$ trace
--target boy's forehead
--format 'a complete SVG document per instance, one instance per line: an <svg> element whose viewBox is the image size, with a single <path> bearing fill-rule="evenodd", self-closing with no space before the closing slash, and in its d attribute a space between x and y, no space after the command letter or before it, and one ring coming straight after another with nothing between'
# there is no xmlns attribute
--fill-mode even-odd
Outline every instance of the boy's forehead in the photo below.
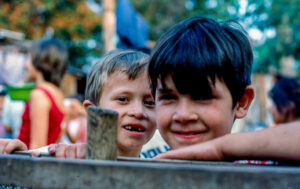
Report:
<svg viewBox="0 0 300 189"><path fill-rule="evenodd" d="M127 75L126 70L125 68L123 69L119 69L115 70L112 72L108 74L108 79L110 79L116 77L128 77L128 73Z"/></svg>
<svg viewBox="0 0 300 189"><path fill-rule="evenodd" d="M177 86L172 77L171 74L170 74L165 77L164 78L160 77L157 79L157 83L156 92L158 94L162 93L177 92L184 95L190 95L196 98L212 94L212 93L215 94L222 93L222 91L226 88L227 91L229 89L223 79L218 78L220 77L215 77L214 80L212 78L208 77L207 82L208 80L208 86L206 87L197 86L185 85L186 89L182 90L178 89ZM194 89L195 90L199 91L196 93L194 93Z"/></svg>
<svg viewBox="0 0 300 189"><path fill-rule="evenodd" d="M115 80L129 81L133 81L139 79L139 80L146 75L146 71L143 71L137 74L134 78L130 77L130 74L126 71L128 70L122 69L118 69L120 70L117 70L107 75L107 79L105 83L111 82Z"/></svg>

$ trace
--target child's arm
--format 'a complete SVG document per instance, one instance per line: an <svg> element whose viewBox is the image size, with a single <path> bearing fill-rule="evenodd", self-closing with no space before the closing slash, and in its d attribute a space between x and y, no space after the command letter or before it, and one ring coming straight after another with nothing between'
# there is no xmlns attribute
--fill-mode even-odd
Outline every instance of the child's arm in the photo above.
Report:
<svg viewBox="0 0 300 189"><path fill-rule="evenodd" d="M300 161L300 121L280 125L279 127L269 128L263 130L245 133L231 134L222 137L203 143L165 153L155 157L158 159L164 158L175 159L204 160L222 160L245 159L279 159Z"/></svg>
<svg viewBox="0 0 300 189"><path fill-rule="evenodd" d="M0 139L0 154L9 154L16 150L27 150L27 146L22 142L18 139Z"/></svg>

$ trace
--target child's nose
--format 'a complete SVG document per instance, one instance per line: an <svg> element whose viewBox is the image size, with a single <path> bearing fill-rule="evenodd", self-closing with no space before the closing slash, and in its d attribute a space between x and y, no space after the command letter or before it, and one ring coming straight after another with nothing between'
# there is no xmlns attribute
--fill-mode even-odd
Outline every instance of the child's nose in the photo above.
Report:
<svg viewBox="0 0 300 189"><path fill-rule="evenodd" d="M133 116L137 118L138 119L144 118L147 117L146 112L145 114L144 108L142 104L143 103L136 102L135 103L134 102L130 108L129 115L129 116Z"/></svg>
<svg viewBox="0 0 300 189"><path fill-rule="evenodd" d="M179 102L176 109L175 110L175 114L174 112L173 116L174 121L185 123L183 122L196 121L200 118L199 117L198 114L192 110L194 109L191 108L191 104L187 103L189 102Z"/></svg>

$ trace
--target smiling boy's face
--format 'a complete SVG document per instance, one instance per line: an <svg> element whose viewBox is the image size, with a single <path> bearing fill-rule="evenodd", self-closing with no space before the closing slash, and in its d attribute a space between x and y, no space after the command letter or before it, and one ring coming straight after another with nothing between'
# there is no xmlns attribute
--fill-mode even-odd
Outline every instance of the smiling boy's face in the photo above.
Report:
<svg viewBox="0 0 300 189"><path fill-rule="evenodd" d="M237 111L238 105L232 109L232 97L226 85L217 78L215 82L215 87L213 87L212 97L208 99L193 99L189 94L182 94L178 92L170 75L165 78L166 89L163 86L159 80L155 96L157 120L157 126L162 136L171 148L175 149L206 141L226 134L230 132Z"/></svg>
<svg viewBox="0 0 300 189"><path fill-rule="evenodd" d="M129 80L127 74L120 71L116 71L109 76L107 81L104 85L99 104L100 108L111 109L117 111L119 115L118 126L118 156L138 156L143 145L150 140L153 135L156 128L155 117L154 101L151 96L149 86L149 82L145 71L132 80Z"/></svg>

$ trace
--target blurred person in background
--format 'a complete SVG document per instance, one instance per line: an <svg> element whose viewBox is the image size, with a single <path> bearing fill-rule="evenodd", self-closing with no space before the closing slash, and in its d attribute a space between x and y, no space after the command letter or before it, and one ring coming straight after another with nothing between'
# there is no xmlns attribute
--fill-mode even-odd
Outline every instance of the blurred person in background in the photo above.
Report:
<svg viewBox="0 0 300 189"><path fill-rule="evenodd" d="M64 118L65 110L63 103L64 97L62 92L59 87L67 66L67 62L68 56L66 47L59 41L55 39L48 39L46 40L42 40L35 42L30 50L26 66L30 78L36 82L36 88L31 91L30 97L29 101L25 103L25 109L22 118L22 124L20 130L19 139L25 143L29 149L35 149L52 143L56 143L59 139L61 128L61 124Z"/></svg>
<svg viewBox="0 0 300 189"><path fill-rule="evenodd" d="M0 84L0 138L3 138L4 136L4 131L5 133L4 129L4 125L2 121L3 117L3 109L5 94L5 92L2 86Z"/></svg>
<svg viewBox="0 0 300 189"><path fill-rule="evenodd" d="M274 126L277 126L278 124L292 122L290 121L295 121L300 119L300 78L283 78L285 77L278 79L271 90L270 89L269 95L272 101L272 105L269 110L271 113L273 117L274 122Z"/></svg>
<svg viewBox="0 0 300 189"><path fill-rule="evenodd" d="M2 122L4 126L5 130L5 133L4 138L12 138L10 139L18 138L20 127L22 120L22 115L24 110L25 104L25 102L18 100L12 100L8 94L7 94L4 99L3 110L3 115Z"/></svg>
<svg viewBox="0 0 300 189"><path fill-rule="evenodd" d="M87 122L86 112L83 106L83 102L84 98L78 95L77 95L64 99L64 104L66 108L66 115L64 121L62 125L62 134L61 132L62 137L60 142L65 143L81 143L86 142L86 138Z"/></svg>

